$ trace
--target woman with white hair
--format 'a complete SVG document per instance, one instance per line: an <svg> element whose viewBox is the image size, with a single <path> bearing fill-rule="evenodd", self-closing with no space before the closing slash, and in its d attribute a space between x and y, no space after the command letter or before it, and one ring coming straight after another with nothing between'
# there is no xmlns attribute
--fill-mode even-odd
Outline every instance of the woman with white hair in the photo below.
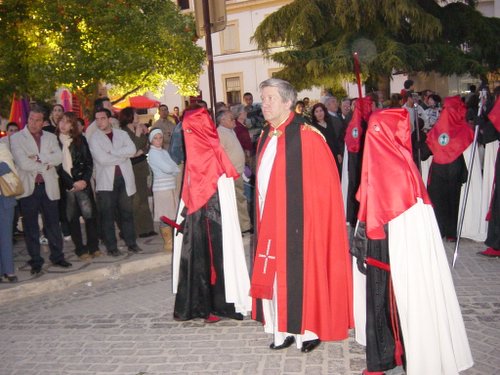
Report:
<svg viewBox="0 0 500 375"><path fill-rule="evenodd" d="M159 129L153 129L149 134L149 141L151 145L148 156L148 162L153 174L153 182L152 186L154 210L154 221L160 221L160 230L164 243L164 248L167 252L172 251L172 229L160 220L160 216L165 216L173 220L175 220L179 197L177 195L175 191L176 187L176 175L180 172L177 164L173 161L168 152L162 148L163 142L163 132Z"/></svg>

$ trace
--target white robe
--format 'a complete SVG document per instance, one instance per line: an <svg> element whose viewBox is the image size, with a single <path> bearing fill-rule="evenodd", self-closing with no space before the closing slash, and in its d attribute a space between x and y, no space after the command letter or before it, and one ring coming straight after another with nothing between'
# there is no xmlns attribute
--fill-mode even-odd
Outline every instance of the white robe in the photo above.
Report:
<svg viewBox="0 0 500 375"><path fill-rule="evenodd" d="M493 191L493 186L495 170L495 164L500 143L499 141L495 141L489 143L485 146L483 170L483 185L481 206L482 210L486 215L489 209L490 204ZM487 226L489 222L485 221L485 230L487 233Z"/></svg>
<svg viewBox="0 0 500 375"><path fill-rule="evenodd" d="M487 211L487 207L482 204L483 184L483 178L478 150L476 150L471 174L469 163L472 150L472 144L464 151L463 155L468 169L468 177L470 180L469 190L461 233L461 237L468 238L480 242L485 241L487 234L487 223L485 219ZM459 215L461 214L463 205L463 200L465 193L465 188L466 184L463 184L461 193L459 211Z"/></svg>
<svg viewBox="0 0 500 375"><path fill-rule="evenodd" d="M349 179L348 172L348 152L347 147L345 144L344 151L344 155L342 165L342 166L341 189L343 198L344 208L344 213L347 214L347 205L348 183Z"/></svg>
<svg viewBox="0 0 500 375"><path fill-rule="evenodd" d="M391 273L400 320L407 362L407 375L436 374L447 375L456 374L474 365L461 312L442 240L432 206L424 204L419 198L417 203L402 214L389 222L389 253L391 265Z"/></svg>
<svg viewBox="0 0 500 375"><path fill-rule="evenodd" d="M234 179L228 178L223 174L218 181L218 190L221 213L222 229L222 238L224 274L225 292L225 299L227 303L233 303L235 307L235 311L243 315L247 315L251 310L252 302L249 292L250 288L250 281L245 258L243 242L238 218L236 200L234 186ZM173 271L172 281L173 293L177 293L177 289L179 278L179 271L183 238L183 234L174 229ZM180 214L185 206L183 201L181 200L177 217L177 223L180 224L183 219Z"/></svg>

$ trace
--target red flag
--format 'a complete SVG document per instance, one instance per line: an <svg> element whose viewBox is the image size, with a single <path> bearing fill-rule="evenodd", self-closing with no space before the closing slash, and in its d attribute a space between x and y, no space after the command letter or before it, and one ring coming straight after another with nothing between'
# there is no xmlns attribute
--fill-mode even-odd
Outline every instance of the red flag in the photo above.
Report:
<svg viewBox="0 0 500 375"><path fill-rule="evenodd" d="M491 121L498 132L500 132L500 98L497 98L495 103L488 115L489 120Z"/></svg>
<svg viewBox="0 0 500 375"><path fill-rule="evenodd" d="M415 204L420 197L425 203L430 203L424 184L416 165L413 161L409 115L408 111L402 108L377 111L372 114L369 120L365 139L360 187L355 198L361 203L358 214L358 220L366 223L366 232L369 239L381 239L385 238L383 226Z"/></svg>
<svg viewBox="0 0 500 375"><path fill-rule="evenodd" d="M465 119L466 109L465 105L461 100L459 96L445 98L444 103L444 107L438 120L435 125L428 134L426 142L433 154L433 161L439 164L447 164L452 162L458 158L472 142L474 134Z"/></svg>
<svg viewBox="0 0 500 375"><path fill-rule="evenodd" d="M61 98L62 104L65 112L72 111L72 105L71 94L68 90L64 89L63 91L62 89Z"/></svg>
<svg viewBox="0 0 500 375"><path fill-rule="evenodd" d="M371 97L367 97L363 98L359 98L355 103L355 107L353 115L351 120L346 130L345 143L349 152L353 152L355 153L359 152L361 145L361 141L364 131L362 125L362 120L367 121L371 113L372 109L372 101Z"/></svg>
<svg viewBox="0 0 500 375"><path fill-rule="evenodd" d="M24 126L22 103L20 99L16 99L16 95L14 93L13 95L11 107L9 118L9 122L16 122L20 127Z"/></svg>

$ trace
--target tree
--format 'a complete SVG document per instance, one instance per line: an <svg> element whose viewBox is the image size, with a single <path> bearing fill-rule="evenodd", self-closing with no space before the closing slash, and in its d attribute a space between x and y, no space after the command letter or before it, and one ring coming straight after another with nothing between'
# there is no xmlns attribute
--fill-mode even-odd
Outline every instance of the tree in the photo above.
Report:
<svg viewBox="0 0 500 375"><path fill-rule="evenodd" d="M384 77L389 77L394 70L410 72L438 72L446 75L467 73L484 78L486 73L498 70L500 62L500 48L499 43L500 19L483 17L475 8L473 3L451 3L443 7L433 0L296 0L268 16L259 26L252 38L260 49L273 60L283 65L283 69L275 75L293 83L297 89L305 89L313 86L338 87L343 80L354 80L352 52L358 52L364 80L376 81ZM276 53L270 49L279 43L286 48Z"/></svg>
<svg viewBox="0 0 500 375"><path fill-rule="evenodd" d="M4 110L14 93L41 99L51 98L57 87L64 86L91 99L96 96L99 84L110 84L113 96L140 90L157 92L168 81L178 86L182 94L195 94L204 56L203 50L195 44L194 21L191 16L182 14L171 0L11 0L4 0L0 5L0 68L0 105Z"/></svg>

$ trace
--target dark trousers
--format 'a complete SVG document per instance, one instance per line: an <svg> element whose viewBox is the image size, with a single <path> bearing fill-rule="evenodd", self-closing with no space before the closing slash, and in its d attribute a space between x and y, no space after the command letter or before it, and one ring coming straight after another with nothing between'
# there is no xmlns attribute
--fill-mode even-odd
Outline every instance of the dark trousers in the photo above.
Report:
<svg viewBox="0 0 500 375"><path fill-rule="evenodd" d="M73 202L74 206L73 216L69 218L68 223L73 243L75 246L75 254L78 256L88 253L92 254L99 250L98 244L97 227L97 223L96 218L97 214L96 207L92 191L89 188L88 194L92 207L92 218L84 219L86 238L86 245L83 244L82 234L80 222L80 218L82 215L80 208L77 202ZM66 202L67 205L72 203Z"/></svg>
<svg viewBox="0 0 500 375"><path fill-rule="evenodd" d="M96 218L85 219L86 243L88 244L83 245L82 233L81 229L80 220L78 216L70 220L69 224L72 240L75 246L75 254L78 256L88 253L92 254L99 250L98 243Z"/></svg>
<svg viewBox="0 0 500 375"><path fill-rule="evenodd" d="M31 259L28 263L33 267L41 267L45 261L40 254L40 244L39 240L40 234L40 230L38 222L38 213L42 212L44 230L49 244L50 254L49 259L54 263L64 260L62 237L59 222L59 211L58 200L50 200L46 193L44 184L35 185L33 194L19 200L21 212L23 216L24 235L27 249Z"/></svg>
<svg viewBox="0 0 500 375"><path fill-rule="evenodd" d="M12 199L0 196L0 277L4 274L11 275L15 273L13 257L13 237L11 229L14 216L15 206L5 207L4 206L2 199Z"/></svg>
<svg viewBox="0 0 500 375"><path fill-rule="evenodd" d="M97 202L100 212L102 235L107 251L117 249L117 241L115 231L115 211L118 210L120 217L123 239L128 247L136 245L136 236L134 224L132 197L128 196L126 191L125 182L122 176L119 176L114 179L113 191L97 191Z"/></svg>

